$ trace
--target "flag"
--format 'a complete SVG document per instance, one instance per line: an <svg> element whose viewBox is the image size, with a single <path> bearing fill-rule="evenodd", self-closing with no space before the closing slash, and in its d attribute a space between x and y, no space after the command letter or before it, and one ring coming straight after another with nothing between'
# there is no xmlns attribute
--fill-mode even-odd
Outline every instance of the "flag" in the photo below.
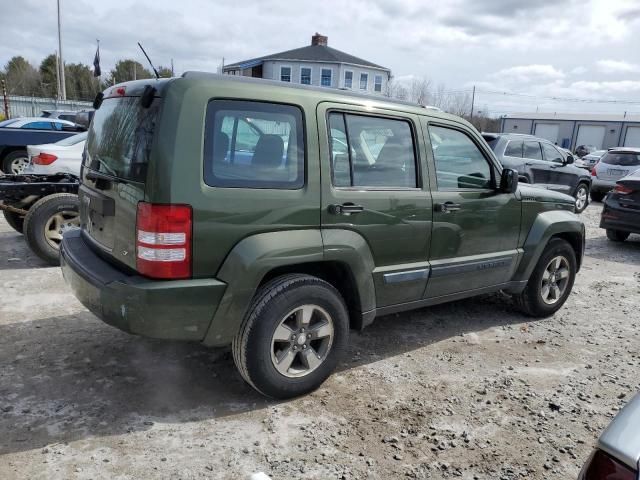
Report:
<svg viewBox="0 0 640 480"><path fill-rule="evenodd" d="M95 55L93 63L94 69L94 76L97 77L101 76L100 62L100 58L99 45L98 46Z"/></svg>

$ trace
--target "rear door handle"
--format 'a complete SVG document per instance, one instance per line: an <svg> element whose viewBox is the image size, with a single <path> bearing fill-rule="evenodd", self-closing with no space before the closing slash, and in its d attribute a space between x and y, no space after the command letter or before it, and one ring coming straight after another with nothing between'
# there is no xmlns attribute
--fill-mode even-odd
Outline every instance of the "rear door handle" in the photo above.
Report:
<svg viewBox="0 0 640 480"><path fill-rule="evenodd" d="M333 214L344 215L348 215L360 213L364 211L364 207L360 205L353 204L353 203L348 202L341 205L332 204L328 206L328 211Z"/></svg>
<svg viewBox="0 0 640 480"><path fill-rule="evenodd" d="M449 202L440 203L435 205L435 207L436 211L444 213L448 213L456 211L459 211L461 208L461 204L458 204L453 202L447 201Z"/></svg>

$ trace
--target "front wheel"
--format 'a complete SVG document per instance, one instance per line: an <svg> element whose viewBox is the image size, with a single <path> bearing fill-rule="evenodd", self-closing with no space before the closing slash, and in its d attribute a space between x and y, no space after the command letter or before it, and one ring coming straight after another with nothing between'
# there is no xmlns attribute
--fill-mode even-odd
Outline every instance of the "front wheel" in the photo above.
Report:
<svg viewBox="0 0 640 480"><path fill-rule="evenodd" d="M589 191L589 186L584 183L580 183L577 188L575 194L575 212L579 214L585 210L588 205Z"/></svg>
<svg viewBox="0 0 640 480"><path fill-rule="evenodd" d="M577 269L577 264L574 250L567 241L559 238L553 238L548 243L533 271L524 290L516 299L517 304L525 314L535 317L546 317L552 315L563 306L571 291L574 283Z"/></svg>
<svg viewBox="0 0 640 480"><path fill-rule="evenodd" d="M617 242L623 242L630 236L630 232L618 231L620 230L607 229L606 232L607 238L612 241Z"/></svg>
<svg viewBox="0 0 640 480"><path fill-rule="evenodd" d="M38 200L30 209L25 217L23 230L27 244L36 255L51 265L59 265L59 250L63 235L68 230L79 228L79 204L77 195L65 193L51 195Z"/></svg>
<svg viewBox="0 0 640 480"><path fill-rule="evenodd" d="M4 210L3 213L5 219L9 226L17 232L21 234L23 233L24 220L24 216L14 212Z"/></svg>
<svg viewBox="0 0 640 480"><path fill-rule="evenodd" d="M295 274L279 277L267 283L258 291L232 344L234 361L243 378L260 393L269 397L283 399L299 396L315 390L325 381L335 368L348 342L349 325L347 309L339 292L330 284L316 277L306 275Z"/></svg>

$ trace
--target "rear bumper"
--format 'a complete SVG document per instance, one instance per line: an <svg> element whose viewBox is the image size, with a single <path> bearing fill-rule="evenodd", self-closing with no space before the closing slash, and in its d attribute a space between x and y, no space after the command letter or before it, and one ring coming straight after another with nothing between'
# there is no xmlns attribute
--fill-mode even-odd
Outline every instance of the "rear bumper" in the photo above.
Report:
<svg viewBox="0 0 640 480"><path fill-rule="evenodd" d="M616 205L612 205L612 201L606 201L601 215L600 228L635 233L640 233L640 210L636 211L631 211L627 209L620 208Z"/></svg>
<svg viewBox="0 0 640 480"><path fill-rule="evenodd" d="M226 284L214 279L204 279L165 281L155 281L136 275L128 275L102 259L88 246L82 238L80 229L65 234L60 250L62 271L65 280L81 303L104 322L129 333L155 338L202 341L205 336L214 314L226 288Z"/></svg>
<svg viewBox="0 0 640 480"><path fill-rule="evenodd" d="M609 181L601 180L595 177L592 177L591 191L606 193L613 189L616 185L616 181Z"/></svg>

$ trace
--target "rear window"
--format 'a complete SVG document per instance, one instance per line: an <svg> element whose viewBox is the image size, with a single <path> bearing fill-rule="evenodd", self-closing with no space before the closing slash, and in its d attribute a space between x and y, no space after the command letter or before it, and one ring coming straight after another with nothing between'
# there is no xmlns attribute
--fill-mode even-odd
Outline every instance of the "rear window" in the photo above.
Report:
<svg viewBox="0 0 640 480"><path fill-rule="evenodd" d="M261 102L222 100L214 100L209 103L207 110L205 144L204 180L206 184L215 187L259 188L300 189L304 184L304 134L302 114L299 108L294 106Z"/></svg>
<svg viewBox="0 0 640 480"><path fill-rule="evenodd" d="M105 99L100 108L96 112L88 134L85 164L90 169L115 177L140 182L145 182L154 131L158 117L158 113L161 102L157 98L148 109L141 106L139 97L119 97Z"/></svg>
<svg viewBox="0 0 640 480"><path fill-rule="evenodd" d="M640 165L640 154L633 153L629 152L620 153L616 152L608 152L602 157L601 162L611 165L628 166L636 166Z"/></svg>

